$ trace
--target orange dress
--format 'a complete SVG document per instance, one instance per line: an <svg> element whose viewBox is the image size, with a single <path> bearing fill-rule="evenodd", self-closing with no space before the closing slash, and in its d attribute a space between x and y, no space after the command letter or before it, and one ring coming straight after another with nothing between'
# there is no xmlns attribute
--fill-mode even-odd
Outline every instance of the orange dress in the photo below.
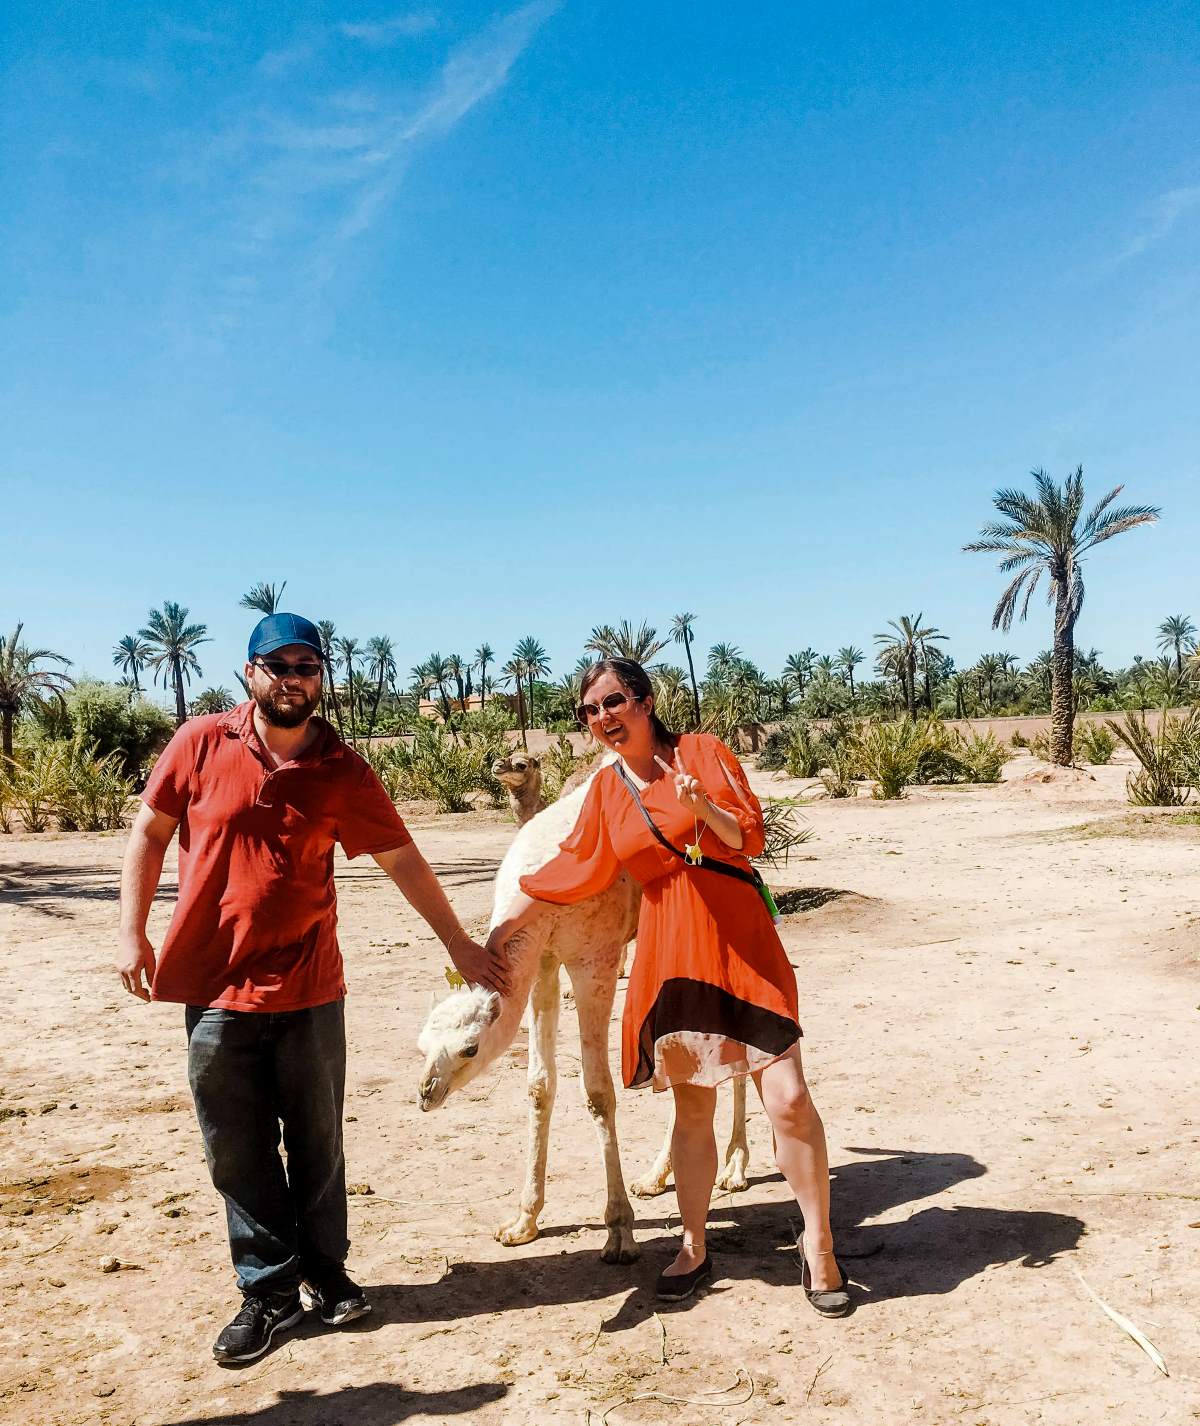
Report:
<svg viewBox="0 0 1200 1426"><path fill-rule="evenodd" d="M643 888L635 958L627 988L622 1035L622 1071L627 1088L651 1084L658 1092L676 1084L717 1085L730 1078L756 1071L785 1054L801 1035L795 977L764 901L753 884L686 864L656 840L614 765L594 776L575 827L554 859L519 883L535 899L568 905L606 891L625 868ZM733 814L743 832L743 853L736 853L705 827L700 842L704 860L723 860L749 871L748 857L761 853L764 843L762 810L736 757L720 740L708 734L684 734L678 742L679 757L714 805ZM678 801L671 778L662 777L641 792L643 804L664 836L681 850L694 840L694 818Z"/></svg>

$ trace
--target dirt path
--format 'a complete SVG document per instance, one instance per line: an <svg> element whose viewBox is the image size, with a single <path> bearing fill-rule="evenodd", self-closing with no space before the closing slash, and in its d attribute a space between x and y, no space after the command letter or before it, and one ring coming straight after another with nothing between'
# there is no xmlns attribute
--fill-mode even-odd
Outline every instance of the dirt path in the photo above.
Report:
<svg viewBox="0 0 1200 1426"><path fill-rule="evenodd" d="M751 1114L752 1188L713 1205L714 1288L688 1307L657 1312L651 1284L668 1250L673 1197L638 1205L643 1261L629 1269L598 1262L603 1185L567 1013L544 1237L523 1249L502 1250L490 1231L511 1208L524 1152L524 1038L497 1071L431 1116L418 1113L416 1033L446 959L371 863L339 864L351 1052L346 1131L351 1181L375 1190L352 1198L352 1264L372 1289L377 1311L357 1330L301 1329L241 1372L215 1366L209 1344L235 1303L221 1214L205 1173L187 1091L181 1010L129 1000L109 969L121 837L11 837L0 840L0 1253L0 1421L156 1426L392 1426L399 1422L592 1423L849 1423L1180 1423L1199 1420L1200 1150L1197 1085L1200 828L1124 807L1121 766L1047 785L1025 758L1002 789L921 789L903 803L818 803L804 809L818 835L773 883L851 892L787 920L784 936L799 974L808 1071L831 1136L835 1225L867 1225L883 1251L853 1264L859 1306L845 1322L819 1321L798 1290L787 1194L771 1165L762 1111ZM417 819L413 830L466 917L486 917L492 874L512 832L498 815ZM620 1132L630 1178L652 1158L666 1114L661 1099L623 1095ZM1167 1358L1168 1380L1084 1293L1076 1269L1105 1300L1134 1320ZM170 860L151 933L166 923L176 873ZM711 1402L684 1406L632 1399L650 1391ZM799 785L754 773L760 791L791 795Z"/></svg>

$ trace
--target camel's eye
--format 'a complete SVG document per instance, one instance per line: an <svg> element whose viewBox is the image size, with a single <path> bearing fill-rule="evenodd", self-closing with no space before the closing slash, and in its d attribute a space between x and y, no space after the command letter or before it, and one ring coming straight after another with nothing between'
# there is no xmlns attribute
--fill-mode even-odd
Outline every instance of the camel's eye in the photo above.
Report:
<svg viewBox="0 0 1200 1426"><path fill-rule="evenodd" d="M472 1058L477 1055L479 1047L477 1043L468 1046L464 1048L462 1053L464 1058Z"/></svg>

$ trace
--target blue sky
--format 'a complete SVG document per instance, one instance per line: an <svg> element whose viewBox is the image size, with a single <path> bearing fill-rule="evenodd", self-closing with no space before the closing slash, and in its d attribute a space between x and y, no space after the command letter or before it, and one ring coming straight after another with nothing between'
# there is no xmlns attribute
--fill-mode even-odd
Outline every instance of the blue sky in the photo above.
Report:
<svg viewBox="0 0 1200 1426"><path fill-rule="evenodd" d="M10 0L0 17L0 476L4 481L0 621L104 674L113 643L168 597L210 625L203 681L232 685L249 622L236 599L256 579L289 579L286 604L361 637L390 633L405 668L426 656L538 636L564 672L593 624L696 613L699 642L733 641L772 672L794 648L866 647L890 617L924 610L962 665L999 646L1029 657L1050 641L1044 606L1006 639L989 629L1000 580L990 560L960 552L990 511L990 493L1041 464L1060 477L1081 461L1095 494L1123 480L1129 499L1162 504L1165 518L1096 552L1079 639L1115 662L1153 651L1154 627L1169 612L1196 615L1200 425L1200 14L1192 4L753 4L548 0L516 5L62 3Z"/></svg>

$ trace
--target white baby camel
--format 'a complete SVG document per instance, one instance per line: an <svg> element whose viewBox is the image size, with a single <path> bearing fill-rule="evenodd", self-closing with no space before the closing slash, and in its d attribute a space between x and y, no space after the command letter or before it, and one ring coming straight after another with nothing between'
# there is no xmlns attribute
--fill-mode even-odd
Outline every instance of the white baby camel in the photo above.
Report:
<svg viewBox="0 0 1200 1426"><path fill-rule="evenodd" d="M573 989L579 1023L583 1091L600 1138L607 1185L605 1262L631 1262L639 1255L633 1236L633 1211L624 1186L615 1121L616 1098L608 1058L608 1033L616 984L626 944L636 932L641 889L624 872L607 892L571 906L557 907L510 941L511 991L505 998L479 987L458 990L433 1007L417 1041L425 1059L419 1090L422 1110L433 1109L496 1062L515 1038L527 999L531 1014L528 1069L529 1133L525 1179L516 1216L499 1227L495 1237L508 1247L531 1241L538 1236L538 1218L544 1203L548 1140L557 1079L555 1056L560 1002L559 966L565 967ZM501 863L495 881L491 927L501 921L519 888L519 878L550 861L574 825L586 794L586 783L526 820ZM735 1079L734 1125L720 1187L735 1191L746 1187L745 1079ZM664 1193L671 1173L669 1126L666 1141L649 1174L629 1186L639 1197ZM536 797L513 798L515 814L536 804ZM535 762L528 775L541 777Z"/></svg>

